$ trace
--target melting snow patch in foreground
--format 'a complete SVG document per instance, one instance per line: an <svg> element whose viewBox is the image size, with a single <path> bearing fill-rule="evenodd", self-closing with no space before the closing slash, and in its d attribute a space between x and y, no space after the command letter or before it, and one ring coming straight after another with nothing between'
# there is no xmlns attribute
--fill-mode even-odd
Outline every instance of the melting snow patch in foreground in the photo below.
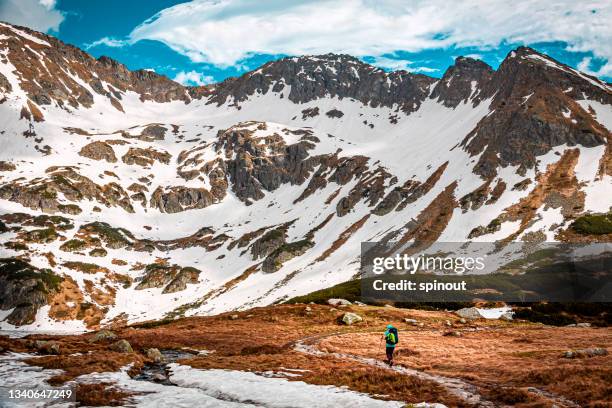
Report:
<svg viewBox="0 0 612 408"><path fill-rule="evenodd" d="M178 364L170 364L170 380L178 386L170 386L144 381L133 380L127 375L126 371L86 375L78 378L78 382L116 382L117 387L129 391L143 394L133 397L134 404L129 405L152 407L241 407L271 407L320 408L344 406L375 408L400 407L405 405L401 402L376 400L364 394L333 386L323 386L313 385L298 381L291 381L281 378L267 378L250 372L223 370L201 370Z"/></svg>

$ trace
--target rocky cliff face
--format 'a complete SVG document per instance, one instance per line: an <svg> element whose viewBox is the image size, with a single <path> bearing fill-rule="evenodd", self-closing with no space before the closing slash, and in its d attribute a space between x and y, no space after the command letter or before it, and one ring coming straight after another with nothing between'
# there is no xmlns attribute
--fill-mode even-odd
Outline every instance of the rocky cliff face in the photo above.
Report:
<svg viewBox="0 0 612 408"><path fill-rule="evenodd" d="M300 104L327 97L350 98L375 107L380 106L391 107L398 104L404 112L416 111L421 103L428 95L430 87L436 80L427 76L400 71L389 73L364 63L352 56L329 54L324 55L293 58L286 58L266 64L259 69L239 78L226 80L216 86L209 103L224 104L229 98L236 102L244 101L254 94L272 92L284 95L292 102Z"/></svg>
<svg viewBox="0 0 612 408"><path fill-rule="evenodd" d="M411 249L415 241L491 241L503 248L508 241L605 241L611 233L605 224L584 228L609 216L612 181L612 93L610 85L566 66L526 47L511 52L497 70L471 58L461 58L439 79L402 72L385 72L346 55L304 56L277 60L245 75L210 86L186 88L154 73L128 70L114 60L94 58L51 37L22 28L0 24L0 247L3 312L8 317L0 326L28 325L42 309L53 326L69 323L84 328L192 314L209 313L272 303L351 279L358 273L360 242L372 241L396 242L398 250Z"/></svg>

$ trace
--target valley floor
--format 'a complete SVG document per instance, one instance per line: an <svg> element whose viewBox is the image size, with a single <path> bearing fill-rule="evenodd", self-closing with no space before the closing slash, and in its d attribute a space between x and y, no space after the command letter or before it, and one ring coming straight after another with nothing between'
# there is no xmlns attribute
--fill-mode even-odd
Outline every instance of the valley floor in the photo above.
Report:
<svg viewBox="0 0 612 408"><path fill-rule="evenodd" d="M555 327L523 322L479 319L466 321L449 312L402 309L390 307L356 306L337 307L311 304L297 304L266 307L208 317L198 317L113 328L117 338L92 342L94 333L67 336L33 335L23 338L0 337L0 389L13 386L30 387L69 386L75 388L77 401L82 405L172 406L283 407L329 407L342 406L369 407L432 406L436 403L451 407L469 406L566 407L602 407L612 405L612 356L606 353L612 346L612 330L608 328L580 327ZM384 346L381 341L382 331L387 323L395 324L401 331L395 366L390 369L384 362ZM358 313L364 320L348 327L338 322L345 312ZM566 350L604 350L599 356L578 352L578 358L566 358ZM134 352L122 352L112 345L120 338L129 342ZM159 349L166 361L156 364L151 348Z"/></svg>

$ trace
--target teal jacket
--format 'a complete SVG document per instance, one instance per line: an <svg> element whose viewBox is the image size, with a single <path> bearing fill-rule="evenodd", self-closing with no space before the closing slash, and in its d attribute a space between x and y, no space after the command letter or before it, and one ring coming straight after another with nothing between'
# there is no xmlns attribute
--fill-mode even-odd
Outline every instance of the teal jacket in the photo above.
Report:
<svg viewBox="0 0 612 408"><path fill-rule="evenodd" d="M388 330L387 328L384 333L384 336L385 340L386 340L390 332L389 328ZM386 347L394 348L396 345L397 344L392 344L386 343Z"/></svg>

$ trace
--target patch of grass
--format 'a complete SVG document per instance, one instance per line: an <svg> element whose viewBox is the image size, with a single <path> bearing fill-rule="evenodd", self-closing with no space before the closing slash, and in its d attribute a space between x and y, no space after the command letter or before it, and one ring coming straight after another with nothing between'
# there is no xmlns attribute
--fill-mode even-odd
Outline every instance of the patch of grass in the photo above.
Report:
<svg viewBox="0 0 612 408"><path fill-rule="evenodd" d="M85 249L87 247L87 243L85 241L78 239L70 239L62 244L59 249L63 251L70 252L81 251Z"/></svg>
<svg viewBox="0 0 612 408"><path fill-rule="evenodd" d="M128 398L135 394L133 394L115 387L115 383L104 382L99 383L78 383L75 390L76 402L80 404L80 406L123 406L126 402Z"/></svg>
<svg viewBox="0 0 612 408"><path fill-rule="evenodd" d="M54 228L44 228L42 229L37 229L29 231L25 234L25 239L30 242L39 242L46 243L54 241L59 236Z"/></svg>
<svg viewBox="0 0 612 408"><path fill-rule="evenodd" d="M50 290L57 291L63 279L48 269L39 269L34 267L28 263L19 259L13 258L4 258L0 260L0 276L4 276L7 281L19 281L33 279L38 280L40 284L44 285L43 287L37 286L40 291L46 292Z"/></svg>
<svg viewBox="0 0 612 408"><path fill-rule="evenodd" d="M124 247L130 245L130 243L126 236L131 239L135 239L132 233L126 229L122 228L116 228L111 226L107 223L101 222L94 222L82 226L81 229L89 232L98 234L103 241L112 248Z"/></svg>
<svg viewBox="0 0 612 408"><path fill-rule="evenodd" d="M93 263L88 263L76 261L67 261L62 264L62 266L85 273L91 274L99 272L104 272L105 268Z"/></svg>
<svg viewBox="0 0 612 408"><path fill-rule="evenodd" d="M589 214L579 217L571 224L571 228L576 232L580 234L591 235L597 235L612 234L612 212L605 214Z"/></svg>

